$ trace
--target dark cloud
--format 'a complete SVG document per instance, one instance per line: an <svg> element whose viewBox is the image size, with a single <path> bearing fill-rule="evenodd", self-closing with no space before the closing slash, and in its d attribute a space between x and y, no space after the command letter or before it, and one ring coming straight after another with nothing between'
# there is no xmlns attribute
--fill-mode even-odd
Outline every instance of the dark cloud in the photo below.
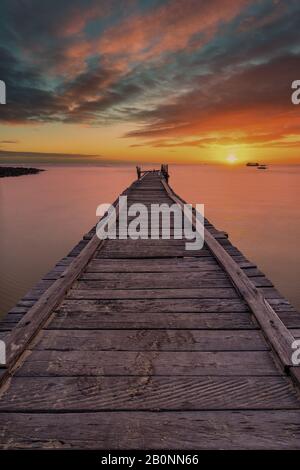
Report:
<svg viewBox="0 0 300 470"><path fill-rule="evenodd" d="M250 130L254 125L256 129L267 129L269 125L276 126L277 137L278 131L284 123L284 132L293 134L300 131L299 116L298 109L291 104L291 84L294 79L299 62L298 55L291 55L275 59L269 63L253 66L249 66L225 78L221 75L210 78L205 75L199 78L195 79L193 89L179 98L173 103L160 106L153 110L142 112L140 118L150 123L141 129L128 133L127 137L145 137L150 138L186 136L216 131Z"/></svg>
<svg viewBox="0 0 300 470"><path fill-rule="evenodd" d="M73 82L68 82L61 84L52 90L46 82L40 72L20 64L13 55L4 48L0 48L0 75L7 85L7 104L1 108L0 121L9 123L34 122L95 122L101 118L101 113L116 105L127 102L133 96L138 94L142 91L140 86L129 81L125 77L121 81L119 72L112 69L101 67L94 68L76 76Z"/></svg>
<svg viewBox="0 0 300 470"><path fill-rule="evenodd" d="M3 0L0 24L0 76L7 84L7 105L1 107L0 123L57 122L95 124L131 120L139 123L139 127L125 136L150 140L157 146L195 145L199 146L235 142L236 137L229 135L215 138L207 135L212 132L234 133L238 129L244 133L244 140L262 145L262 141L272 143L273 135L284 137L299 133L296 111L290 104L290 82L299 77L299 55L300 3L295 0L287 2L271 0L197 0L147 1L127 0L123 2L87 0L43 0ZM182 141L172 143L173 137L180 137ZM264 123L267 114L270 122Z"/></svg>

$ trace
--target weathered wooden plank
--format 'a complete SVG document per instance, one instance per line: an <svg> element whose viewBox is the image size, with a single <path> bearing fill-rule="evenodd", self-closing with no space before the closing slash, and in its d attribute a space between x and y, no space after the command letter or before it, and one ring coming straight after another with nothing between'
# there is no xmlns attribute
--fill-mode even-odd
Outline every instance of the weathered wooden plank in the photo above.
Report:
<svg viewBox="0 0 300 470"><path fill-rule="evenodd" d="M0 447L5 449L20 448L30 449L45 448L56 448L109 449L265 449L300 449L300 411L286 410L268 411L213 411L173 412L106 412L49 414L39 413L1 413Z"/></svg>
<svg viewBox="0 0 300 470"><path fill-rule="evenodd" d="M142 287L145 288L156 288L160 286L164 288L168 288L177 286L179 281L182 288L190 287L194 284L204 283L212 281L227 281L228 286L228 278L225 273L220 270L207 270L209 271L193 272L186 271L184 275L180 272L174 272L171 276L170 273L162 272L159 275L155 272L140 272L142 273L130 272L119 273L111 272L83 272L78 279L80 281L90 281L87 285L94 286L98 284L104 287L109 287L107 286L123 288L134 285L138 288Z"/></svg>
<svg viewBox="0 0 300 470"><path fill-rule="evenodd" d="M35 301L29 300L25 300L21 299L16 305L16 306L11 309L7 314L7 315L19 313L19 314L23 314L27 312L31 306L35 303Z"/></svg>
<svg viewBox="0 0 300 470"><path fill-rule="evenodd" d="M12 386L2 394L0 404L0 411L21 412L61 411L65 412L111 410L147 410L151 411L192 410L245 410L249 409L264 410L271 410L294 409L299 408L299 396L289 380L284 377L265 377L263 381L260 377L167 377L161 376L157 377L108 377L95 377L15 377L12 382Z"/></svg>
<svg viewBox="0 0 300 470"><path fill-rule="evenodd" d="M249 276L249 273L246 273L248 277L252 278L251 279L251 281L254 285L254 286L259 288L264 287L273 287L273 285L271 281L264 276L253 276Z"/></svg>
<svg viewBox="0 0 300 470"><path fill-rule="evenodd" d="M216 288L182 289L132 289L128 290L114 289L105 289L101 290L93 289L78 289L75 287L70 289L66 296L67 299L79 300L90 299L98 300L105 299L165 299L217 299L235 299L238 297L234 288Z"/></svg>
<svg viewBox="0 0 300 470"><path fill-rule="evenodd" d="M107 329L114 328L142 328L159 329L163 328L184 329L240 329L257 328L250 316L240 311L232 309L228 311L224 308L215 313L216 307L211 307L205 306L206 311L200 312L196 309L189 311L188 313L177 311L170 313L168 311L174 309L174 306L161 312L159 308L149 314L147 310L141 312L134 309L134 305L131 303L131 311L129 308L121 309L119 303L115 304L116 308L110 305L106 308L102 305L100 306L96 304L90 305L84 305L64 307L57 312L55 318L47 328L60 328L64 329L81 328L96 329L103 328ZM300 328L300 314L293 312L277 312L280 318L288 328Z"/></svg>
<svg viewBox="0 0 300 470"><path fill-rule="evenodd" d="M38 284L25 294L22 300L24 301L29 300L36 300L56 281L52 280L43 280L38 283Z"/></svg>
<svg viewBox="0 0 300 470"><path fill-rule="evenodd" d="M88 240L81 240L68 254L68 256L73 257L77 257L86 246L88 244Z"/></svg>
<svg viewBox="0 0 300 470"><path fill-rule="evenodd" d="M256 277L263 276L264 278L264 275L258 268L254 267L249 267L249 268L245 266L244 268L242 265L241 269L243 269L245 273L249 277Z"/></svg>
<svg viewBox="0 0 300 470"><path fill-rule="evenodd" d="M286 327L290 329L295 328L300 328L300 316L298 312L288 312L278 311L277 313L279 317Z"/></svg>
<svg viewBox="0 0 300 470"><path fill-rule="evenodd" d="M297 313L300 318L300 313L296 311L295 307L291 305L291 304L288 300L281 298L271 298L273 299L269 299L268 302L276 312L284 311L288 312L288 311L292 312Z"/></svg>
<svg viewBox="0 0 300 470"><path fill-rule="evenodd" d="M62 258L59 262L58 260L57 266L67 266L71 264L74 259L74 257L66 256L68 257Z"/></svg>
<svg viewBox="0 0 300 470"><path fill-rule="evenodd" d="M13 313L8 315L6 315L2 321L1 319L0 326L0 331L8 331L12 330L21 319L23 314Z"/></svg>
<svg viewBox="0 0 300 470"><path fill-rule="evenodd" d="M282 297L281 295L275 288L271 287L261 287L259 286L256 288L253 282L250 280L252 287L252 289L256 289L254 290L265 299L265 302L269 300L270 299L279 299ZM270 305L268 301L267 304L269 304L270 308L272 307ZM276 314L275 310L274 313L275 314Z"/></svg>
<svg viewBox="0 0 300 470"><path fill-rule="evenodd" d="M173 272L184 271L188 272L196 270L211 270L216 270L222 273L222 270L216 261L210 258L190 258L180 259L172 258L164 259L166 258L154 259L149 258L141 259L128 259L124 260L120 259L97 259L93 258L86 268L85 272L162 272Z"/></svg>
<svg viewBox="0 0 300 470"><path fill-rule="evenodd" d="M248 312L249 308L244 301L238 298L234 299L173 299L171 303L168 299L142 299L124 300L120 299L110 300L78 300L65 299L60 305L58 309L59 312L73 312L77 311L82 312L88 312L95 311L99 313L136 313L167 313L186 312L184 313L197 312L202 313L213 312L217 313L222 312Z"/></svg>
<svg viewBox="0 0 300 470"><path fill-rule="evenodd" d="M208 270L216 270L220 272L224 272L213 258L191 258L163 258L157 259L153 258L135 259L97 259L93 258L87 266L85 272L179 272L186 272ZM255 266L251 263L246 263L242 262L241 265L247 274L253 270L255 275L259 275L256 270Z"/></svg>
<svg viewBox="0 0 300 470"><path fill-rule="evenodd" d="M296 366L294 366L290 368L289 372L291 377L293 381L297 386L298 388L300 385L300 365Z"/></svg>
<svg viewBox="0 0 300 470"><path fill-rule="evenodd" d="M45 280L55 280L59 278L65 269L65 267L63 266L57 266L54 268L46 274L43 278Z"/></svg>
<svg viewBox="0 0 300 470"><path fill-rule="evenodd" d="M142 249L149 249L161 247L163 249L169 248L178 249L185 249L185 243L190 241L185 239L166 238L162 238L154 239L150 238L142 239L123 239L115 238L117 239L109 240L105 241L100 251L107 251L111 250L116 251ZM121 234L125 234L122 231ZM148 236L148 233L144 234Z"/></svg>
<svg viewBox="0 0 300 470"><path fill-rule="evenodd" d="M209 257L212 255L206 250L188 251L184 248L179 248L170 246L166 247L162 247L154 245L148 248L146 247L137 248L134 252L134 250L129 248L123 250L121 249L106 248L101 250L97 253L96 258L100 259L105 258L115 258L119 259L133 258L131 259L140 258L156 258L183 257Z"/></svg>
<svg viewBox="0 0 300 470"><path fill-rule="evenodd" d="M126 328L131 329L163 329L163 328L176 329L253 329L257 328L251 319L249 314L242 312L217 312L185 313L143 312L138 312L133 309L131 312L113 310L107 312L98 310L96 306L80 310L76 305L74 309L64 310L57 313L52 321L46 328L51 329L110 329ZM296 326L293 322L291 326Z"/></svg>
<svg viewBox="0 0 300 470"><path fill-rule="evenodd" d="M182 247L187 241L185 238L184 234L176 229L169 231L162 231L158 228L155 227L155 229L146 231L144 229L139 235L135 235L135 238L132 239L133 242L143 241L148 243L143 247L147 248L157 244L154 242L165 242L158 245L164 247L162 246L170 245L174 243L174 246ZM119 231L117 230L115 235L116 237L114 241L124 241L128 236L128 232L121 230Z"/></svg>
<svg viewBox="0 0 300 470"><path fill-rule="evenodd" d="M20 369L16 371L16 376L81 376L114 375L137 375L196 376L200 375L204 376L211 375L234 376L238 375L245 376L275 376L281 374L272 361L269 351L250 351L194 352L144 351L139 352L125 351L93 351L92 355L89 351L43 351L33 350Z"/></svg>
<svg viewBox="0 0 300 470"><path fill-rule="evenodd" d="M256 267L256 264L253 263L248 260L245 256L241 255L237 255L231 254L231 255L235 262L241 269L251 267Z"/></svg>
<svg viewBox="0 0 300 470"><path fill-rule="evenodd" d="M137 276L127 276L127 279L123 274L119 274L117 278L113 279L112 278L99 280L94 278L90 279L81 279L86 276L82 276L72 288L80 290L91 289L117 289L121 290L128 289L174 289L178 288L182 289L197 288L203 289L204 288L232 288L231 282L227 279L225 275L213 278L210 276L198 276L194 278L188 275L182 278L182 275L177 275L170 277L170 275L165 276L154 273L142 277L140 272Z"/></svg>
<svg viewBox="0 0 300 470"><path fill-rule="evenodd" d="M156 273L106 273L92 272L82 273L76 286L78 288L116 288L120 289L131 288L174 288L178 287L182 288L211 287L228 287L232 286L226 274L220 270L213 271L191 272L186 272L183 277L181 272L172 274L171 277L169 273L160 273L159 277ZM272 284L263 277L252 277L252 282L258 287L266 287Z"/></svg>
<svg viewBox="0 0 300 470"><path fill-rule="evenodd" d="M31 347L37 350L75 350L102 351L106 350L131 351L155 350L168 351L177 351L181 350L190 351L211 351L268 350L268 347L260 332L249 330L186 330L168 330L164 329L160 330L123 330L53 330L43 331Z"/></svg>

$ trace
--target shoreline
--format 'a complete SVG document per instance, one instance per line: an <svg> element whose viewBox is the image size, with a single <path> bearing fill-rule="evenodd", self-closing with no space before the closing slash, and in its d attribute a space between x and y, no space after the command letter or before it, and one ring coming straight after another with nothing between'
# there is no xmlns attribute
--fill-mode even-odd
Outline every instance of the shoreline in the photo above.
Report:
<svg viewBox="0 0 300 470"><path fill-rule="evenodd" d="M30 167L29 168L25 167L16 167L4 166L0 166L0 178L3 177L13 177L32 174L37 174L47 170Z"/></svg>

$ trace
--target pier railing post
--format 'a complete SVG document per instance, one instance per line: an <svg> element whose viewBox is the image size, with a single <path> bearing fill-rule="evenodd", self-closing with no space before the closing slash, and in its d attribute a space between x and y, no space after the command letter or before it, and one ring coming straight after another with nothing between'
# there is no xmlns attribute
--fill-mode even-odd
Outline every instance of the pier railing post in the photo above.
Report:
<svg viewBox="0 0 300 470"><path fill-rule="evenodd" d="M168 165L166 164L162 164L161 167L161 173L166 181L168 182L169 176L168 169Z"/></svg>

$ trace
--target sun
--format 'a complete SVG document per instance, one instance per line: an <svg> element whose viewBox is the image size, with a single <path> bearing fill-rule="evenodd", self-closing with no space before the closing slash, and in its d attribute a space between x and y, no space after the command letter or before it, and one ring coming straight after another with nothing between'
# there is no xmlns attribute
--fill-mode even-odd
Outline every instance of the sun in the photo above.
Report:
<svg viewBox="0 0 300 470"><path fill-rule="evenodd" d="M232 164L236 163L238 159L237 158L234 154L231 154L226 157L226 161L231 164Z"/></svg>

